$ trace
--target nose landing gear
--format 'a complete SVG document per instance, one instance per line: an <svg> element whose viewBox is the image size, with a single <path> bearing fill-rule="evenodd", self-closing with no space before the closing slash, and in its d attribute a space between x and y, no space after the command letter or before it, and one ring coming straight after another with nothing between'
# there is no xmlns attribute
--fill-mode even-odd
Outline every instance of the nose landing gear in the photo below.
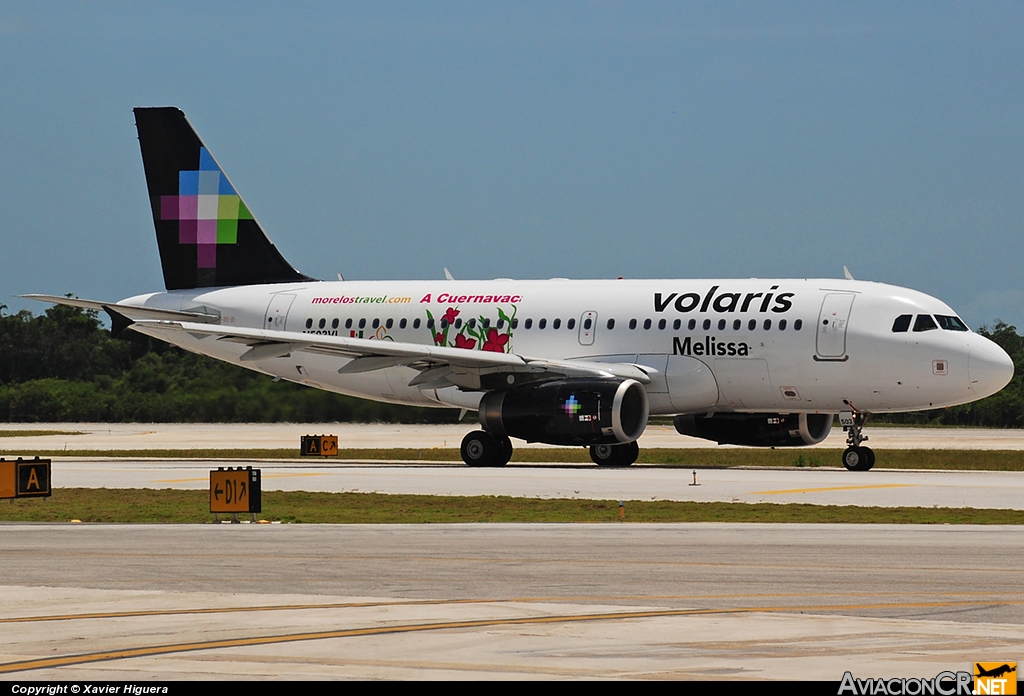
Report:
<svg viewBox="0 0 1024 696"><path fill-rule="evenodd" d="M869 471L875 464L875 453L868 447L861 446L861 443L869 439L862 432L864 425L870 416L870 413L855 411L843 412L839 414L841 424L844 430L849 433L847 440L848 447L842 455L842 461L845 468L851 471Z"/></svg>

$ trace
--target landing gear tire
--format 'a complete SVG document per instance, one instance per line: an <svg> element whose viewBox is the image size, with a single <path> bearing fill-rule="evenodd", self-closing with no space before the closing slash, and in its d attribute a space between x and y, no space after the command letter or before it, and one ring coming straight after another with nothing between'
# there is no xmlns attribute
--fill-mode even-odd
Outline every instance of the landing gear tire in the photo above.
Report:
<svg viewBox="0 0 1024 696"><path fill-rule="evenodd" d="M499 436L493 435L483 430L475 430L462 439L462 447L458 448L462 455L462 461L466 463L466 467L504 467L512 457L512 441L503 435Z"/></svg>
<svg viewBox="0 0 1024 696"><path fill-rule="evenodd" d="M846 469L850 471L867 471L871 469L875 462L875 456L872 450L866 447L848 447L843 454L843 464Z"/></svg>
<svg viewBox="0 0 1024 696"><path fill-rule="evenodd" d="M611 467L622 467L631 465L636 461L639 451L638 443L634 442L616 445L604 444L592 445L589 449L591 458L598 466Z"/></svg>
<svg viewBox="0 0 1024 696"><path fill-rule="evenodd" d="M485 431L481 430L469 432L464 438L460 448L461 457L468 467L494 467L505 466L511 457L513 448L509 438L502 436L495 436Z"/></svg>
<svg viewBox="0 0 1024 696"><path fill-rule="evenodd" d="M506 436L498 436L496 439L498 445L499 457L494 466L505 466L510 460L513 454L514 449L510 439Z"/></svg>

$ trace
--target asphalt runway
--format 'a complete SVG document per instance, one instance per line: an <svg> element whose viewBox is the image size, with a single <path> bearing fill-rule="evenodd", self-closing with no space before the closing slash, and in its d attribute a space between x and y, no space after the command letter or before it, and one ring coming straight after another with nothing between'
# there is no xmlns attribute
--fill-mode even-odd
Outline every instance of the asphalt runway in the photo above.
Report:
<svg viewBox="0 0 1024 696"><path fill-rule="evenodd" d="M1 525L0 538L4 585L0 591L0 678L89 680L314 678L515 679L839 679L847 669L859 677L931 677L943 670L968 670L973 661L1018 661L1024 640L1024 531L1016 527L684 524L672 525L535 525L219 525L215 526Z"/></svg>
<svg viewBox="0 0 1024 696"><path fill-rule="evenodd" d="M262 471L262 490L296 490L338 492L367 492L435 495L502 495L520 497L619 500L670 500L712 502L755 502L902 507L965 507L1003 509L1024 509L1024 472L873 470L869 472L850 472L840 468L802 469L699 469L695 487L693 472L687 468L640 465L620 469L574 464L515 464L499 469L470 468L461 464L351 463L310 463L293 460L270 461L87 459L59 458L51 464L54 487L208 489L210 470L222 466L252 466Z"/></svg>

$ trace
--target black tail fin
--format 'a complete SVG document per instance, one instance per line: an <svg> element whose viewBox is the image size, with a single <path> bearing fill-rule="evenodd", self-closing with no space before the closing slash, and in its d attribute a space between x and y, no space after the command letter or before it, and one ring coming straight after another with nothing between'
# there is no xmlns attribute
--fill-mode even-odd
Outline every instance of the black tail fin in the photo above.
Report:
<svg viewBox="0 0 1024 696"><path fill-rule="evenodd" d="M283 257L263 231L181 111L173 107L134 109L166 288L170 290L302 281L312 280L295 270Z"/></svg>

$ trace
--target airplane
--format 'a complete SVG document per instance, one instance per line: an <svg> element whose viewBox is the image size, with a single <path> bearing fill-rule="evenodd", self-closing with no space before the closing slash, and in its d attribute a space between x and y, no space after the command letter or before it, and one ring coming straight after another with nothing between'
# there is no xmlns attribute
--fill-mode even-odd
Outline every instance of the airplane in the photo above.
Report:
<svg viewBox="0 0 1024 696"><path fill-rule="evenodd" d="M454 280L434 281L321 281L298 272L278 251L182 112L174 106L134 110L166 290L109 302L45 295L23 297L107 312L115 333L129 329L195 352L310 387L386 402L477 411L481 428L466 434L460 456L470 466L504 466L513 454L512 439L586 448L600 466L629 466L638 458L638 441L651 416L672 416L677 432L723 444L775 447L814 445L826 439L836 414L848 436L841 464L853 471L868 471L876 460L862 429L871 414L922 410L967 403L999 392L1013 376L1013 362L998 345L971 330L946 303L923 293L886 284L845 279Z"/></svg>
<svg viewBox="0 0 1024 696"><path fill-rule="evenodd" d="M975 676L980 677L989 677L998 678L1003 676L1006 674L1017 671L1015 665L1011 667L1007 662L998 667L988 670L981 667L981 663L975 663L976 672Z"/></svg>

